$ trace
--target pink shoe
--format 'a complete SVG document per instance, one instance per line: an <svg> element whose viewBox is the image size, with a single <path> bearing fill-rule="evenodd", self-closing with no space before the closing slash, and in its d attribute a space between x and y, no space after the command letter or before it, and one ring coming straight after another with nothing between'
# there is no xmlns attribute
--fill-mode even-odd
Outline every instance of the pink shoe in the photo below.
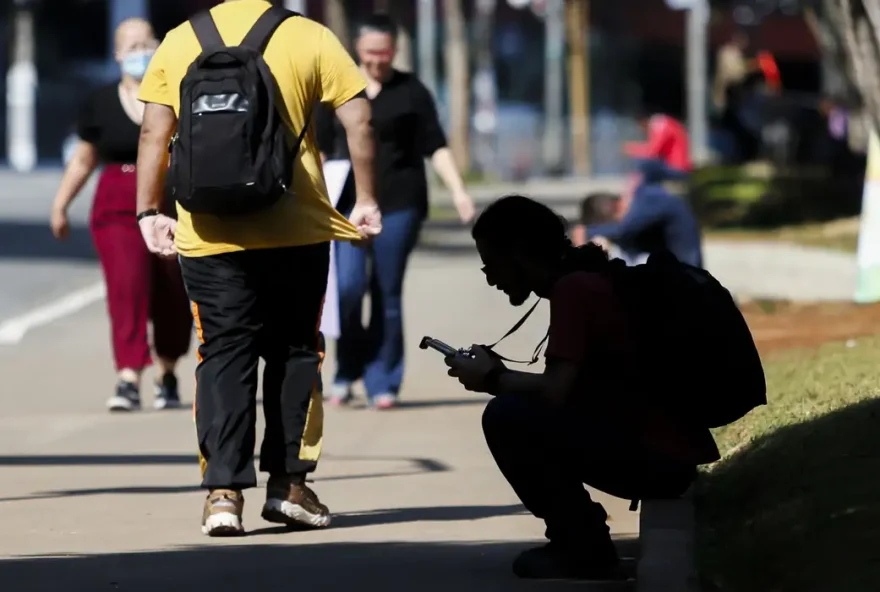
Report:
<svg viewBox="0 0 880 592"><path fill-rule="evenodd" d="M388 410L396 407L398 403L397 396L392 394L381 394L372 398L372 406L378 410Z"/></svg>
<svg viewBox="0 0 880 592"><path fill-rule="evenodd" d="M331 405L331 406L340 407L347 405L352 399L352 393L349 385L339 384L335 384L329 389L329 393L325 394L325 401Z"/></svg>

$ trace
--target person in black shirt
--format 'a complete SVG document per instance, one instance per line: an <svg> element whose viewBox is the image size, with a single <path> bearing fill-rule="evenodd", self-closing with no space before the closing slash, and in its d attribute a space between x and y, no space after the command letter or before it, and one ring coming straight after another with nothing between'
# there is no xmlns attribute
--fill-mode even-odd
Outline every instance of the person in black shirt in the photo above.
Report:
<svg viewBox="0 0 880 592"><path fill-rule="evenodd" d="M396 26L390 18L382 14L372 16L360 26L356 46L362 72L367 80L367 94L371 101L376 152L376 181L378 202L383 216L383 232L367 249L344 243L335 244L340 308L340 336L337 347L337 372L327 397L332 404L345 404L351 397L351 383L363 377L369 401L376 408L383 409L395 406L404 373L402 306L402 287L408 258L416 244L422 223L428 212L428 190L424 159L430 158L433 166L452 194L455 206L463 223L469 223L474 215L474 204L466 192L439 121L433 98L427 88L413 75L393 69L391 64L395 54ZM319 147L325 159L346 159L348 155L340 123L331 115L319 108L316 117ZM350 177L336 207L345 215L354 203L353 181ZM371 321L368 330L362 326L362 302L369 286L371 290ZM371 258L372 278L368 274L368 262Z"/></svg>
<svg viewBox="0 0 880 592"><path fill-rule="evenodd" d="M136 163L141 120L145 106L136 99L140 83L157 43L151 25L142 19L129 19L120 24L115 35L116 56L122 71L121 81L100 88L92 94L82 107L77 126L79 141L68 164L52 207L50 225L55 238L63 241L69 234L68 208L94 171L101 165L102 169L91 210L90 229L107 285L107 301L118 381L114 395L106 402L111 411L133 411L140 408L140 379L143 369L152 362L147 332L148 321L152 320L154 346L160 369L157 379L154 404L157 409L180 407L175 369L178 359L187 353L192 335L192 318L178 263L173 259L161 259L148 253L136 221Z"/></svg>

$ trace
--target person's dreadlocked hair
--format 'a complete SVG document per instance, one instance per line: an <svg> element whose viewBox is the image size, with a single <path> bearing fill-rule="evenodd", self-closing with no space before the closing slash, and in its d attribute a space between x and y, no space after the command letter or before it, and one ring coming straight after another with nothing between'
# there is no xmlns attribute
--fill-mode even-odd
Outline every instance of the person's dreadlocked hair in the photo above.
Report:
<svg viewBox="0 0 880 592"><path fill-rule="evenodd" d="M552 264L560 260L564 270L601 271L609 265L609 255L599 246L592 244L575 247L567 235L567 221L547 206L524 196L515 194L503 197L490 204L479 216L472 229L472 237L478 241L484 241L506 252L526 254Z"/></svg>

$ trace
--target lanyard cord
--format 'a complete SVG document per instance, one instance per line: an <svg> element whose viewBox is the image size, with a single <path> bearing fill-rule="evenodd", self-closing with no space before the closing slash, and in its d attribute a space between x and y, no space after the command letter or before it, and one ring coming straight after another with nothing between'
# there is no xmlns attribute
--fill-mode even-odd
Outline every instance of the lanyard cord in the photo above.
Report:
<svg viewBox="0 0 880 592"><path fill-rule="evenodd" d="M512 328L493 344L485 347L500 359L507 362L520 364L533 365L538 361L546 343L549 337L549 327L547 333L534 350L533 355L530 361L523 361L510 359L494 352L494 348L502 341L519 330L532 314L542 300L539 298L529 310Z"/></svg>

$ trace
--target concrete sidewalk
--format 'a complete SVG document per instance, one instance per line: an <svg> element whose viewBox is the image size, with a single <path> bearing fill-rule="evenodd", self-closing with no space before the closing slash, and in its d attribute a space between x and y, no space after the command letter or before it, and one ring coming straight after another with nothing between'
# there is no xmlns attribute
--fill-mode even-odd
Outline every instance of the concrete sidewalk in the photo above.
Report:
<svg viewBox="0 0 880 592"><path fill-rule="evenodd" d="M51 589L191 592L277 587L314 591L380 587L387 590L499 591L543 589L547 585L516 581L508 566L517 551L542 539L542 524L524 513L493 464L479 430L484 398L467 394L448 378L439 355L417 349L418 338L427 333L458 345L495 341L523 312L509 308L503 295L486 288L474 259L422 253L415 257L405 290L409 360L404 407L391 413L327 409L325 425L326 447L314 487L337 516L333 528L318 533L285 533L259 519L262 492L254 490L247 497L245 523L252 535L238 540L215 541L204 538L198 530L203 492L199 491L193 426L190 411L111 416L102 409L113 383L103 303L28 334L18 347L0 349L3 411L0 422L0 516L5 535L0 540L0 590L14 592ZM511 356L527 356L546 328L547 306L540 306L535 318L501 350ZM612 517L611 525L618 536L631 537L637 531L637 514L628 511L626 502L602 499ZM194 362L190 357L181 370L183 394L192 393ZM554 589L592 589L578 584L554 584ZM627 589L626 585L598 589Z"/></svg>

